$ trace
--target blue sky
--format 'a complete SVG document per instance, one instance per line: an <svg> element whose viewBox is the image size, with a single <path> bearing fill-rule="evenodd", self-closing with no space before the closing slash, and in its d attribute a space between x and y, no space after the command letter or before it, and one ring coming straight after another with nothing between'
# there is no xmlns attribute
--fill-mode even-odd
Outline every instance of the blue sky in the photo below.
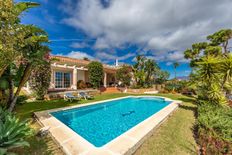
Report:
<svg viewBox="0 0 232 155"><path fill-rule="evenodd" d="M165 1L161 0L145 0L141 1L131 0L34 0L42 5L23 14L22 22L28 24L34 24L46 30L51 41L50 46L52 54L80 58L86 57L98 60L104 63L113 64L116 58L122 63L126 63L133 64L135 55L142 54L157 61L162 69L169 71L172 78L174 74L172 63L179 61L180 65L177 70L178 76L186 76L192 71L189 67L188 61L183 58L183 51L195 42L203 41L206 36L222 28L230 28L232 24L231 18L232 14L231 8L232 4L231 0L223 0L219 2L218 0L193 0L169 0Z"/></svg>

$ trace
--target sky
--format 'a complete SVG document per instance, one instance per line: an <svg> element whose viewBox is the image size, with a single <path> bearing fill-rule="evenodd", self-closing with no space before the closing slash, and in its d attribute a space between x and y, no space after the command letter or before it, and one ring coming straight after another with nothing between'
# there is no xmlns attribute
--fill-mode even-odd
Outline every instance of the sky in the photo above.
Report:
<svg viewBox="0 0 232 155"><path fill-rule="evenodd" d="M180 66L177 69L177 76L188 76L191 71L188 60L184 59L183 53L185 49L190 48L193 43L205 41L206 36L224 28L232 28L232 0L33 0L40 3L40 7L31 9L22 15L22 23L27 24L33 24L39 26L47 32L51 41L49 45L53 55L60 55L75 58L80 58L87 57L92 60L97 60L109 64L114 64L116 58L122 63L134 64L136 55L144 55L156 61L163 70L169 71L172 78L174 75L173 62L179 62Z"/></svg>

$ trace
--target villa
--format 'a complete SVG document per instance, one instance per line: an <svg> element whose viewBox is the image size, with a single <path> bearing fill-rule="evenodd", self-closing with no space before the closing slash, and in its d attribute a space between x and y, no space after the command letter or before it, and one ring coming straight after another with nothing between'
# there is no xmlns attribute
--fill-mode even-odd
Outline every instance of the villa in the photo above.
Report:
<svg viewBox="0 0 232 155"><path fill-rule="evenodd" d="M76 90L77 88L77 83L80 79L86 83L90 82L89 81L89 73L87 67L87 65L92 61L88 60L87 60L72 58L61 56L53 56L51 57L55 60L51 65L51 80L50 84L49 91L57 91ZM103 64L104 70L104 76L102 80L102 86L106 87L113 86L115 85L116 81L115 75L117 70L119 66L117 60L114 66L106 65L108 64Z"/></svg>

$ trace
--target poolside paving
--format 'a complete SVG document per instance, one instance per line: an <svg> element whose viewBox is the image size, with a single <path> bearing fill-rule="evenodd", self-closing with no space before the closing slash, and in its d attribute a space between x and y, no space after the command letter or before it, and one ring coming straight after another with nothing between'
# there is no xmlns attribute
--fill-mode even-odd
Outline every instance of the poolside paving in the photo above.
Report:
<svg viewBox="0 0 232 155"><path fill-rule="evenodd" d="M42 126L49 127L49 131L51 135L54 139L61 147L64 152L68 155L108 155L119 155L130 154L134 153L139 146L143 143L145 139L151 135L151 132L175 110L182 101L171 100L167 98L163 98L168 101L173 101L170 104L158 112L154 114L145 120L141 122L129 130L124 133L105 145L101 147L96 147L80 136L75 132L51 115L48 113L60 110L61 109L47 110L49 111L36 112L35 114L37 117L39 122ZM104 101L95 102L83 105L79 105L71 107L64 109L72 109L70 108L85 106L100 103ZM125 96L120 98L112 99L107 101L115 100L119 99L126 98ZM128 98L132 96L127 96Z"/></svg>

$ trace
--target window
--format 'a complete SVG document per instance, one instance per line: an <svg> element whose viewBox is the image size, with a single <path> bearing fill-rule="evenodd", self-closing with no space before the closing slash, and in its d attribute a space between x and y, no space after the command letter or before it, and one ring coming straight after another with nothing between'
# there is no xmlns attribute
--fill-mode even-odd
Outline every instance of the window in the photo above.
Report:
<svg viewBox="0 0 232 155"><path fill-rule="evenodd" d="M71 78L70 73L64 73L64 88L66 88L70 87Z"/></svg>
<svg viewBox="0 0 232 155"><path fill-rule="evenodd" d="M55 75L55 88L66 88L70 87L71 83L71 74L69 73L60 72L56 72Z"/></svg>
<svg viewBox="0 0 232 155"><path fill-rule="evenodd" d="M62 83L63 79L63 73L61 72L56 72L55 75L55 87L58 88L62 88L62 85L63 81Z"/></svg>

